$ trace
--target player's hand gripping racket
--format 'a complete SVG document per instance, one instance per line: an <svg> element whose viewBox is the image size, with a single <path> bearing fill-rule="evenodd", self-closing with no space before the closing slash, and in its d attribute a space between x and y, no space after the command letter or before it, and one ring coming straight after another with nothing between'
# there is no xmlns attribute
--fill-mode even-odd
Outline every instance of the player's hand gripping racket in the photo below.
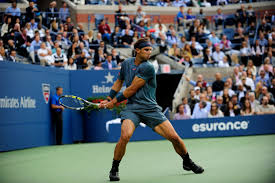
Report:
<svg viewBox="0 0 275 183"><path fill-rule="evenodd" d="M70 95L64 95L59 98L59 103L64 107L69 109L78 110L82 110L86 108L91 106L95 106L99 107L99 105L101 104L97 103L90 102L86 100L76 96Z"/></svg>

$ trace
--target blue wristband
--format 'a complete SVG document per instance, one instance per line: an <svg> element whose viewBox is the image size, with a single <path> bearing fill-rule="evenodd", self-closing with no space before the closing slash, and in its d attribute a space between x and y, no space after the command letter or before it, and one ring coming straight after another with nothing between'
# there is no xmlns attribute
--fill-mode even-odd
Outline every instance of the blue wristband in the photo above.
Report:
<svg viewBox="0 0 275 183"><path fill-rule="evenodd" d="M123 94L122 92L121 94L119 94L117 98L117 102L119 102L123 101L127 99Z"/></svg>
<svg viewBox="0 0 275 183"><path fill-rule="evenodd" d="M112 99L116 96L117 92L115 90L111 89L109 95L110 98Z"/></svg>

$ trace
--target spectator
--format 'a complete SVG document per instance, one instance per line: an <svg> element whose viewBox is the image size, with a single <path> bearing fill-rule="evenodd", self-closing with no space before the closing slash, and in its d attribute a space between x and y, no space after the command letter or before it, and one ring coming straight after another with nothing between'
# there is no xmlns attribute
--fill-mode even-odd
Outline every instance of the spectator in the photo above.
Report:
<svg viewBox="0 0 275 183"><path fill-rule="evenodd" d="M239 112L237 109L234 109L234 106L232 102L230 100L227 104L224 114L224 116L228 116L233 117L237 116Z"/></svg>
<svg viewBox="0 0 275 183"><path fill-rule="evenodd" d="M197 77L197 80L196 81L192 80L190 80L190 78L185 75L182 76L191 84L191 85L195 87L196 86L197 86L199 81L200 82L202 83L202 86L205 90L207 86L208 88L208 83L203 79L203 75L199 74Z"/></svg>
<svg viewBox="0 0 275 183"><path fill-rule="evenodd" d="M218 5L223 6L228 4L227 0L217 0L217 5L220 6Z"/></svg>
<svg viewBox="0 0 275 183"><path fill-rule="evenodd" d="M118 5L118 9L119 10L115 11L115 26L119 26L121 30L122 29L125 29L126 27L126 22L129 22L130 19L129 18L125 11L122 10L122 5L120 4Z"/></svg>
<svg viewBox="0 0 275 183"><path fill-rule="evenodd" d="M40 46L40 49L38 49L37 54L40 61L40 65L44 66L48 66L53 65L54 61L54 59L53 59L51 50L47 48L45 43L43 41Z"/></svg>
<svg viewBox="0 0 275 183"><path fill-rule="evenodd" d="M193 90L190 90L190 98L188 98L188 105L190 106L191 112L193 115L193 110L195 106L196 103L200 101L195 97L196 93L195 95L195 90L191 89Z"/></svg>
<svg viewBox="0 0 275 183"><path fill-rule="evenodd" d="M63 92L63 88L61 87L57 87L56 89L56 93L51 99L51 108L52 120L54 125L56 129L55 131L56 135L56 144L58 145L62 145L62 141L63 121L62 113L64 109L64 107L60 105L59 100L60 96L62 96Z"/></svg>
<svg viewBox="0 0 275 183"><path fill-rule="evenodd" d="M247 88L248 87L253 91L255 91L255 86L254 81L250 78L247 77L247 74L244 70L242 73L242 80L237 83L236 85L238 85L242 84Z"/></svg>
<svg viewBox="0 0 275 183"><path fill-rule="evenodd" d="M178 44L179 42L179 40L177 36L176 35L176 31L172 30L174 31L172 31L170 36L168 36L167 41L169 46L172 47L173 44Z"/></svg>
<svg viewBox="0 0 275 183"><path fill-rule="evenodd" d="M258 30L258 33L263 33L263 35L267 35L271 30L271 29L270 25L267 24L266 19L263 18L261 21L261 25L260 23Z"/></svg>
<svg viewBox="0 0 275 183"><path fill-rule="evenodd" d="M192 24L193 22L194 21L196 17L193 15L192 14L192 9L190 8L188 8L187 12L184 16L184 20L186 24L186 26L190 26L191 22Z"/></svg>
<svg viewBox="0 0 275 183"><path fill-rule="evenodd" d="M38 35L36 35L34 40L31 42L30 49L29 48L30 53L29 53L32 60L32 63L36 63L37 52L41 45L42 41L40 40L40 36Z"/></svg>
<svg viewBox="0 0 275 183"><path fill-rule="evenodd" d="M110 38L111 30L109 26L105 21L104 19L103 19L98 27L98 29L102 36L102 39L108 43L110 42Z"/></svg>
<svg viewBox="0 0 275 183"><path fill-rule="evenodd" d="M274 77L271 81L271 84L269 88L268 89L269 92L274 96L275 96L275 79Z"/></svg>
<svg viewBox="0 0 275 183"><path fill-rule="evenodd" d="M113 46L114 47L118 47L120 44L121 39L121 35L119 26L116 26L114 30L111 34L110 39L111 39L111 43Z"/></svg>
<svg viewBox="0 0 275 183"><path fill-rule="evenodd" d="M267 46L268 41L265 39L265 37L264 33L260 32L259 35L259 44L263 47Z"/></svg>
<svg viewBox="0 0 275 183"><path fill-rule="evenodd" d="M246 34L250 37L248 38L254 38L254 37L256 33L256 29L255 22L251 22L247 28L246 30Z"/></svg>
<svg viewBox="0 0 275 183"><path fill-rule="evenodd" d="M102 66L103 68L108 70L117 69L117 64L115 60L112 60L112 55L110 54L108 54L107 58L103 64L102 62Z"/></svg>
<svg viewBox="0 0 275 183"><path fill-rule="evenodd" d="M7 59L9 61L14 62L18 62L22 59L18 58L16 51L17 50L11 50L9 55Z"/></svg>
<svg viewBox="0 0 275 183"><path fill-rule="evenodd" d="M171 48L168 50L168 54L169 56L173 56L177 58L180 58L180 49L178 48L176 43L173 43Z"/></svg>
<svg viewBox="0 0 275 183"><path fill-rule="evenodd" d="M273 76L273 68L274 68L272 64L270 64L270 58L268 57L267 56L264 60L264 64L261 65L258 72L259 74L261 70L264 70L265 72L266 77L269 78Z"/></svg>
<svg viewBox="0 0 275 183"><path fill-rule="evenodd" d="M67 27L68 31L68 32L72 32L72 31L74 27L74 25L71 21L71 17L67 17L66 20L66 22L64 24L64 28Z"/></svg>
<svg viewBox="0 0 275 183"><path fill-rule="evenodd" d="M242 4L240 9L237 10L235 14L236 22L236 23L240 23L239 22L243 24L246 22L247 18L247 13L245 9L245 6Z"/></svg>
<svg viewBox="0 0 275 183"><path fill-rule="evenodd" d="M21 13L20 8L17 8L17 1L15 0L13 0L11 6L10 5L7 9L6 7L5 14L6 15L11 16L12 18L12 22L15 22L16 18L21 16Z"/></svg>
<svg viewBox="0 0 275 183"><path fill-rule="evenodd" d="M231 46L232 44L230 40L228 40L226 35L224 35L223 34L222 39L220 42L220 47L222 51L228 54L229 53L232 51L232 47Z"/></svg>
<svg viewBox="0 0 275 183"><path fill-rule="evenodd" d="M256 40L255 43L255 45L253 45L251 51L252 49L253 61L255 66L260 66L262 63L264 51L264 47L261 45L260 44L259 40Z"/></svg>
<svg viewBox="0 0 275 183"><path fill-rule="evenodd" d="M142 12L142 8L143 7L139 6L136 13L135 22L137 24L142 20L146 23L147 22L146 15L146 14L143 10Z"/></svg>
<svg viewBox="0 0 275 183"><path fill-rule="evenodd" d="M223 60L225 56L224 52L220 50L220 46L218 44L217 46L216 44L215 49L217 51L213 52L213 59L216 61L214 62L220 63L218 62L223 62Z"/></svg>
<svg viewBox="0 0 275 183"><path fill-rule="evenodd" d="M249 26L252 22L255 23L256 22L256 18L255 13L251 5L249 5L247 11L247 21L248 19L247 23Z"/></svg>
<svg viewBox="0 0 275 183"><path fill-rule="evenodd" d="M191 117L191 109L188 103L188 99L189 98L185 97L182 99L182 103L184 107L184 110L185 114Z"/></svg>
<svg viewBox="0 0 275 183"><path fill-rule="evenodd" d="M221 74L220 73L216 73L215 76L216 80L213 82L212 86L213 92L221 92L224 88L224 82L222 81Z"/></svg>
<svg viewBox="0 0 275 183"><path fill-rule="evenodd" d="M215 66L216 63L212 56L211 51L209 48L207 48L204 55L203 62L203 63L209 65L207 66L211 65L209 66Z"/></svg>
<svg viewBox="0 0 275 183"><path fill-rule="evenodd" d="M274 105L269 105L269 103L268 105L269 101L267 96L264 96L262 99L262 103L257 109L256 114L273 114L275 113L275 109Z"/></svg>
<svg viewBox="0 0 275 183"><path fill-rule="evenodd" d="M217 13L214 17L216 30L218 30L218 26L221 25L223 25L224 21L224 13L223 15L222 11L220 7L217 11Z"/></svg>
<svg viewBox="0 0 275 183"><path fill-rule="evenodd" d="M67 70L77 70L77 66L74 62L74 60L71 56L66 64L65 63L64 69Z"/></svg>
<svg viewBox="0 0 275 183"><path fill-rule="evenodd" d="M85 51L82 51L80 56L78 57L76 61L77 66L77 70L78 69L88 70L89 69L87 57L86 59L85 55Z"/></svg>
<svg viewBox="0 0 275 183"><path fill-rule="evenodd" d="M56 51L57 52L53 54L54 63L52 64L56 67L60 67L58 68L63 67L66 65L66 64L68 60L67 59L66 55L62 53L62 49L61 48L57 48Z"/></svg>
<svg viewBox="0 0 275 183"><path fill-rule="evenodd" d="M256 77L257 71L257 69L254 65L252 60L250 59L249 58L247 65L246 70L245 68L246 71L250 69L254 77L255 75Z"/></svg>
<svg viewBox="0 0 275 183"><path fill-rule="evenodd" d="M59 21L60 19L61 23L65 23L68 16L69 17L70 17L70 13L68 7L67 8L67 4L64 0L62 3L62 6L59 10Z"/></svg>
<svg viewBox="0 0 275 183"><path fill-rule="evenodd" d="M255 93L253 92L249 92L249 99L251 106L251 107L253 111L257 111L258 106L259 108L260 102L259 101L255 99Z"/></svg>
<svg viewBox="0 0 275 183"><path fill-rule="evenodd" d="M172 4L173 7L186 7L186 5L184 1L182 0L174 0Z"/></svg>
<svg viewBox="0 0 275 183"><path fill-rule="evenodd" d="M223 100L223 96L217 96L216 98L216 102L217 106L220 111L225 112L226 109L226 105L230 100L229 101L225 103Z"/></svg>
<svg viewBox="0 0 275 183"><path fill-rule="evenodd" d="M112 59L113 60L118 64L116 65L121 65L121 63L125 60L121 58L120 57L118 53L117 53L116 49L113 48L111 51Z"/></svg>
<svg viewBox="0 0 275 183"><path fill-rule="evenodd" d="M176 17L178 26L178 29L177 29L179 32L179 27L182 26L184 26L184 6L180 6L179 8L179 12L178 12Z"/></svg>
<svg viewBox="0 0 275 183"><path fill-rule="evenodd" d="M130 48L132 46L133 42L133 37L129 35L129 29L127 29L125 30L125 34L126 35L122 36L121 41L123 45L123 47L128 48Z"/></svg>
<svg viewBox="0 0 275 183"><path fill-rule="evenodd" d="M220 41L218 37L216 35L215 31L213 31L212 31L210 36L209 34L209 40L210 40L212 44L216 46L216 44L220 43Z"/></svg>
<svg viewBox="0 0 275 183"><path fill-rule="evenodd" d="M251 49L248 47L246 42L244 41L243 40L242 45L240 51L241 60L242 64L244 64L246 67L249 57L250 59L251 53Z"/></svg>
<svg viewBox="0 0 275 183"><path fill-rule="evenodd" d="M218 66L219 67L229 67L228 58L227 56L224 56L222 61L219 61Z"/></svg>
<svg viewBox="0 0 275 183"><path fill-rule="evenodd" d="M13 27L12 26L12 18L10 17L8 17L3 25L2 24L1 31L1 37L5 38L3 39L7 38L8 34L11 32Z"/></svg>
<svg viewBox="0 0 275 183"><path fill-rule="evenodd" d="M267 87L265 86L263 86L260 94L258 100L261 101L262 101L263 97L269 95L269 101L270 99L273 103L274 101L274 96L270 93L269 92Z"/></svg>
<svg viewBox="0 0 275 183"><path fill-rule="evenodd" d="M177 110L177 112L174 116L174 120L177 120L190 119L190 115L188 115L185 109L183 104L179 104L181 105L178 105Z"/></svg>
<svg viewBox="0 0 275 183"><path fill-rule="evenodd" d="M232 102L235 115L240 115L240 108L241 110L238 100L238 95L236 94L232 96L231 100Z"/></svg>
<svg viewBox="0 0 275 183"><path fill-rule="evenodd" d="M269 87L269 79L270 78L266 77L265 72L266 71L262 70L260 71L260 75L256 77L255 83L258 84L256 83L261 82L263 86Z"/></svg>
<svg viewBox="0 0 275 183"><path fill-rule="evenodd" d="M49 5L49 8L46 9L46 16L47 22L47 26L50 27L50 25L53 21L57 22L58 14L58 9L56 7L56 1L52 1Z"/></svg>
<svg viewBox="0 0 275 183"><path fill-rule="evenodd" d="M100 62L102 62L102 64L105 60L105 57L104 52L102 48L99 48L95 54L94 59L94 65L96 65Z"/></svg>
<svg viewBox="0 0 275 183"><path fill-rule="evenodd" d="M193 113L192 115L192 119L207 118L208 116L208 111L206 109L206 102L202 101L196 104L198 104L198 108L195 112L195 108Z"/></svg>
<svg viewBox="0 0 275 183"><path fill-rule="evenodd" d="M199 98L201 103L202 102L206 102L206 108L207 112L209 112L211 107L211 104L208 100L207 102L206 94L202 93L203 94L200 94ZM199 103L196 103L194 109L193 114L196 113L199 108ZM197 88L195 86L195 92Z"/></svg>
<svg viewBox="0 0 275 183"><path fill-rule="evenodd" d="M225 116L223 114L219 109L216 103L214 101L211 105L211 108L209 113L208 114L209 119L210 118L221 117Z"/></svg>

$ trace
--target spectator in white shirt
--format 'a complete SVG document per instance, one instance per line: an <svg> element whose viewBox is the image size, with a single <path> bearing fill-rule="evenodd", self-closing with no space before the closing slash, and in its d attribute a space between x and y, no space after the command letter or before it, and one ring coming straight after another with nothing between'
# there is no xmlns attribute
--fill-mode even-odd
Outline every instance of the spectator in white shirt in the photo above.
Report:
<svg viewBox="0 0 275 183"><path fill-rule="evenodd" d="M220 50L220 46L218 45L216 45L215 48L216 51L212 53L214 54L212 55L214 60L216 60L214 61L219 63L221 61L222 63L225 56L224 52L223 52Z"/></svg>
<svg viewBox="0 0 275 183"><path fill-rule="evenodd" d="M219 109L216 103L214 101L211 105L211 108L209 114L208 112L208 117L211 118L220 117L224 117L223 113Z"/></svg>
<svg viewBox="0 0 275 183"><path fill-rule="evenodd" d="M56 67L64 67L66 65L67 61L67 57L66 55L62 53L62 51L60 47L59 47L57 48L56 49L56 53L53 54L54 63L52 64Z"/></svg>
<svg viewBox="0 0 275 183"><path fill-rule="evenodd" d="M206 109L206 102L202 101L198 103L196 105L198 104L198 108L195 112L195 109L194 109L192 117L192 119L207 118L208 116L208 111Z"/></svg>
<svg viewBox="0 0 275 183"><path fill-rule="evenodd" d="M77 66L74 62L74 60L71 56L68 61L69 62L65 64L64 69L67 70L77 70Z"/></svg>
<svg viewBox="0 0 275 183"><path fill-rule="evenodd" d="M242 74L242 80L241 79L237 84L238 85L243 84L243 81L242 81L243 80L245 80L244 84L247 86L249 86L252 91L256 90L255 89L255 86L254 81L250 78L247 77L247 73L244 71L243 70Z"/></svg>
<svg viewBox="0 0 275 183"><path fill-rule="evenodd" d="M229 67L228 60L227 56L224 56L222 61L219 61L218 66L219 67Z"/></svg>
<svg viewBox="0 0 275 183"><path fill-rule="evenodd" d="M45 43L43 41L40 46L42 48L38 49L37 54L40 61L40 65L47 66L51 65L54 61L51 55L52 55L52 54L51 50L47 48Z"/></svg>

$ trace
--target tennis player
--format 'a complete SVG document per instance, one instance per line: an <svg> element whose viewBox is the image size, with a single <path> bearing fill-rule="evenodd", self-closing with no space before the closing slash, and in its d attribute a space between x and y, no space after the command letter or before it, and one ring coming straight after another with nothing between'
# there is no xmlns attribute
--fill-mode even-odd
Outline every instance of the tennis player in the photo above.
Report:
<svg viewBox="0 0 275 183"><path fill-rule="evenodd" d="M188 171L192 170L196 174L202 173L204 169L193 162L190 158L184 142L178 135L169 121L161 111L161 107L157 104L155 95L156 87L156 76L153 65L148 60L152 51L152 47L148 39L144 38L141 38L133 45L136 52L136 57L126 59L121 65L121 69L118 75L118 78L113 85L107 100L102 101L99 108L105 108L112 109L116 103L123 101L127 99L128 101L124 110L120 113L122 122L121 129L121 136L115 148L112 166L109 175L110 181L120 181L119 172L119 165L125 153L127 143L128 143L136 127L142 122L153 129L157 133L172 142L175 150L183 159L183 169ZM118 94L123 85L124 81L127 88L120 94Z"/></svg>

